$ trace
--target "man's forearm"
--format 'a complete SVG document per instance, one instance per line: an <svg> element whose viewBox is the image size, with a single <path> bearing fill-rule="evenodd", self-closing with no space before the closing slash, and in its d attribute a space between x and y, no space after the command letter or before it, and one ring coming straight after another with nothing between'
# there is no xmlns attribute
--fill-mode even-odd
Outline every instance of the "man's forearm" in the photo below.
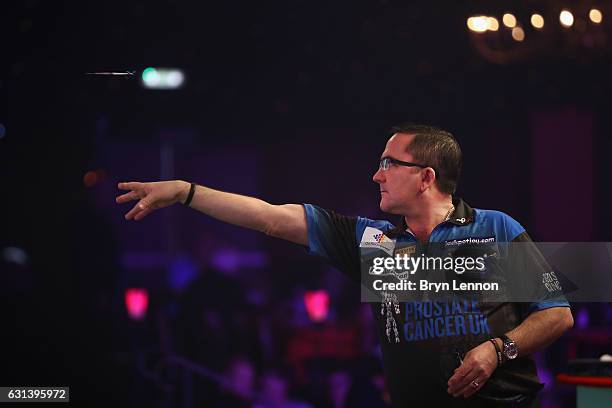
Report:
<svg viewBox="0 0 612 408"><path fill-rule="evenodd" d="M221 221L262 232L266 234L305 245L307 244L307 233L306 222L303 207L297 204L279 205L274 205L257 198L215 190L198 184L189 207L192 208ZM181 185L179 197L179 202L184 203L189 193L190 183L180 180Z"/></svg>
<svg viewBox="0 0 612 408"><path fill-rule="evenodd" d="M190 207L212 217L224 222L266 233L268 228L266 223L265 214L270 210L272 205L262 200L256 198L215 190L198 184L191 201ZM190 187L190 183L181 180L181 192L179 196L179 202L184 203L189 192Z"/></svg>
<svg viewBox="0 0 612 408"><path fill-rule="evenodd" d="M506 334L511 339L515 341L520 356L528 355L541 350L559 338L562 334L573 326L573 319L569 307L555 307L549 309L533 312L518 326ZM500 347L504 348L500 338L495 339Z"/></svg>

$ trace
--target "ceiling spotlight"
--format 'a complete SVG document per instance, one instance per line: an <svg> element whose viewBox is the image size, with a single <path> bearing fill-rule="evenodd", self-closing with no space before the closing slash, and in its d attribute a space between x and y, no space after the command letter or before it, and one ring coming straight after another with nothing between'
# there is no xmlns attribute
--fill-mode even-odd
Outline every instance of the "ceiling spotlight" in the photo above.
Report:
<svg viewBox="0 0 612 408"><path fill-rule="evenodd" d="M603 18L601 11L597 9L591 9L589 13L589 17L592 22L598 24L602 22L602 16Z"/></svg>
<svg viewBox="0 0 612 408"><path fill-rule="evenodd" d="M499 28L499 23L497 19L493 17L488 17L487 22L487 29L491 31L497 31Z"/></svg>
<svg viewBox="0 0 612 408"><path fill-rule="evenodd" d="M560 23L565 27L570 27L572 26L574 22L574 18L571 12L567 10L562 10L559 17Z"/></svg>
<svg viewBox="0 0 612 408"><path fill-rule="evenodd" d="M524 40L525 36L524 30L520 27L517 26L512 29L512 38L517 41L520 42Z"/></svg>
<svg viewBox="0 0 612 408"><path fill-rule="evenodd" d="M487 31L487 30L489 26L489 22L488 17L484 16L474 16L476 17L472 17L468 18L467 23L468 28L472 31L481 33Z"/></svg>
<svg viewBox="0 0 612 408"><path fill-rule="evenodd" d="M543 28L544 24L544 20L542 16L539 14L533 14L531 17L531 23L534 28L539 29Z"/></svg>
<svg viewBox="0 0 612 408"><path fill-rule="evenodd" d="M517 21L514 15L509 13L505 13L502 18L503 23L506 27L511 28L515 27L517 23Z"/></svg>

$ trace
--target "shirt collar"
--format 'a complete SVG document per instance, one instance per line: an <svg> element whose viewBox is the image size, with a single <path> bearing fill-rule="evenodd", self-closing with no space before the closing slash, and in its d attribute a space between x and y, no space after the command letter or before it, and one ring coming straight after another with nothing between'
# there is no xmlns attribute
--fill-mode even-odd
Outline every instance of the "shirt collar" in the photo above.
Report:
<svg viewBox="0 0 612 408"><path fill-rule="evenodd" d="M464 201L459 197L453 197L453 204L455 208L448 221L449 222L456 225L461 226L467 225L473 222L474 218L474 212L472 208ZM405 224L405 218L404 221Z"/></svg>
<svg viewBox="0 0 612 408"><path fill-rule="evenodd" d="M459 197L453 197L452 201L455 208L446 222L459 226L464 226L473 222L474 218L474 211L468 204ZM395 227L387 232L387 236L396 236L406 232L408 228L404 217L402 217L400 225Z"/></svg>

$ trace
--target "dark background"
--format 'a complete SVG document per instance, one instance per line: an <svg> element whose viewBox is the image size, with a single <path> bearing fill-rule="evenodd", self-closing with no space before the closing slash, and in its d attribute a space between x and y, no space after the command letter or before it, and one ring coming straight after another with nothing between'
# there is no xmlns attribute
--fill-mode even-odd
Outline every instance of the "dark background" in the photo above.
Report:
<svg viewBox="0 0 612 408"><path fill-rule="evenodd" d="M174 406L175 400L151 397L163 393L137 369L137 357L146 352L150 360L181 348L167 345L160 334L160 315L174 322L172 304L182 304L182 291L172 291L166 277L177 259L188 259L199 271L207 268L215 252L228 248L257 261L245 261L247 275L225 277L259 300L244 302L257 319L307 291L326 287L329 274L344 279L295 246L217 223L180 207L156 213L140 223L126 223L122 216L129 206L115 206L116 182L180 178L239 193L255 195L275 203L310 202L348 214L387 219L378 210L378 187L370 180L392 125L404 121L437 125L454 133L464 150L464 171L458 194L474 207L499 209L512 215L539 241L611 241L610 103L611 77L609 3L592 1L573 8L577 24L566 30L557 23L561 2L416 2L394 1L180 2L160 1L48 2L31 0L2 5L0 95L2 206L0 224L2 319L2 385L70 385L75 404L95 405ZM548 365L549 381L571 357L596 357L609 350L611 313L606 304L582 304L573 308L582 314L574 329L540 359L557 361ZM523 24L527 36L521 44L512 40L506 28L480 35L467 31L466 18L478 14L500 15L511 10ZM163 91L143 89L139 74L148 66L182 68L188 77L183 89ZM126 287L147 287L152 309L143 323L128 320L122 296ZM247 355L259 373L288 360L280 351L258 359L259 351L228 348L218 373L234 355ZM350 289L330 302L339 322L350 321L359 304L358 295ZM553 407L568 401L572 388L557 385L548 394ZM84 76L84 72L135 70L134 78ZM545 15L546 27L537 33L527 22L531 11ZM222 293L211 293L204 308L221 309L227 303ZM604 22L595 26L586 16L591 5L603 10ZM304 399L318 403L297 381L290 386ZM162 331L181 338L181 328ZM13 247L26 257L16 263Z"/></svg>

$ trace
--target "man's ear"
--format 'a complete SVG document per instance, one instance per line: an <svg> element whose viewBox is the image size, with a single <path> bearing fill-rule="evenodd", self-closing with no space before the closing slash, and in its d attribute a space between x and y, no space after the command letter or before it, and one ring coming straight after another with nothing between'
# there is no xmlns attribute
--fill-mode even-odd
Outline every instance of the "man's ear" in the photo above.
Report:
<svg viewBox="0 0 612 408"><path fill-rule="evenodd" d="M430 188L434 185L436 177L435 171L432 168L428 167L421 172L422 173L421 178L422 176L421 185L421 191L423 192Z"/></svg>

